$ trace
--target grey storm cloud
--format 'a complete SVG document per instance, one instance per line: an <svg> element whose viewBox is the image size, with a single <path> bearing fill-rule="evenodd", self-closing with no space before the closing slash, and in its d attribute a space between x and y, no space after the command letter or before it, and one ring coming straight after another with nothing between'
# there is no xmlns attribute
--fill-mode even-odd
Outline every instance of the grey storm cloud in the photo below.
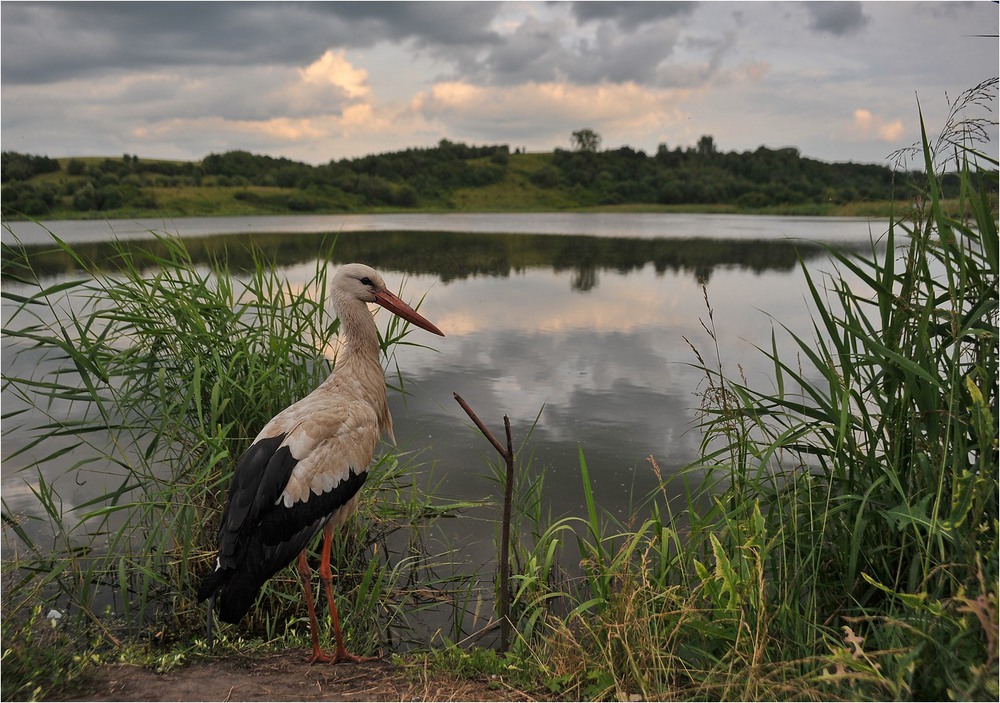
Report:
<svg viewBox="0 0 1000 703"><path fill-rule="evenodd" d="M698 3L694 2L619 2L588 1L571 3L573 14L580 23L595 20L611 20L624 30L632 30L644 24L668 18L678 17L691 14Z"/></svg>
<svg viewBox="0 0 1000 703"><path fill-rule="evenodd" d="M649 2L604 2L566 3L554 21L529 20L512 33L502 35L490 28L503 4L486 2L333 2L329 3L209 2L171 3L143 2L90 3L86 2L3 3L0 78L8 85L49 83L78 77L172 67L248 67L258 65L302 66L312 62L329 48L370 48L381 42L405 42L450 67L452 76L484 84L509 85L526 81L556 81L564 78L585 84L630 80L650 84L670 83L660 65L674 53L680 20L691 15L697 3ZM592 38L569 44L561 40L567 28L595 24Z"/></svg>
<svg viewBox="0 0 1000 703"><path fill-rule="evenodd" d="M382 41L412 40L418 46L446 47L460 45L487 46L500 40L488 27L500 7L494 3L312 3L202 2L180 3L138 2L91 3L85 2L3 3L2 8L3 35L0 76L8 84L55 82L86 74L185 65L243 66L259 64L300 65L315 59L328 48L368 48Z"/></svg>
<svg viewBox="0 0 1000 703"><path fill-rule="evenodd" d="M810 29L822 33L828 33L838 36L846 35L862 29L871 21L864 13L862 4L857 2L808 2L803 4L810 17Z"/></svg>
<svg viewBox="0 0 1000 703"><path fill-rule="evenodd" d="M685 18L690 16L697 3L647 2L585 2L564 5L568 9L564 17L546 20L529 19L501 41L485 47L470 47L467 56L454 64L459 75L479 83L506 86L532 81L554 81L567 80L580 85L628 82L661 87L687 86L687 80L676 80L682 72L664 70L664 65L676 52ZM581 27L593 29L588 36L570 41L564 39L571 33L566 30ZM696 72L688 71L685 75L691 77Z"/></svg>

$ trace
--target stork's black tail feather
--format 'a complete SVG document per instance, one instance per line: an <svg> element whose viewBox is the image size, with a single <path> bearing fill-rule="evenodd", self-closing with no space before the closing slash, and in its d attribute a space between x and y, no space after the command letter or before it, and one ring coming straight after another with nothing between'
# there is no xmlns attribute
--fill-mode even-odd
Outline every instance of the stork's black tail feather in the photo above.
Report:
<svg viewBox="0 0 1000 703"><path fill-rule="evenodd" d="M208 647L210 650L214 648L213 634L213 624L215 604L215 594L213 593L208 599L207 609L206 630L206 636Z"/></svg>
<svg viewBox="0 0 1000 703"><path fill-rule="evenodd" d="M244 569L219 569L208 574L202 582L198 594L198 602L209 599L209 607L214 609L214 604L218 602L220 620L233 624L238 623L254 604L262 586L272 574L248 574Z"/></svg>
<svg viewBox="0 0 1000 703"><path fill-rule="evenodd" d="M254 604L262 587L272 576L292 562L322 525L320 520L288 540L276 545L267 545L257 538L242 546L238 558L232 560L236 564L227 568L226 562L222 561L222 568L218 568L205 576L199 588L198 595L199 602L214 596L218 606L219 619L230 624L238 623Z"/></svg>
<svg viewBox="0 0 1000 703"><path fill-rule="evenodd" d="M217 569L210 572L204 576L198 590L197 599L199 603L214 596L218 590L224 586L226 582L232 577L233 569Z"/></svg>

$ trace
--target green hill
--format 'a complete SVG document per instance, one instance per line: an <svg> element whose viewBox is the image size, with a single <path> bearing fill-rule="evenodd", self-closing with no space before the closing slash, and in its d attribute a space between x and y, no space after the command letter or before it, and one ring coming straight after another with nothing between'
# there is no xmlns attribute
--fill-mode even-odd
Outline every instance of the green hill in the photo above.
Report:
<svg viewBox="0 0 1000 703"><path fill-rule="evenodd" d="M759 148L752 152L716 152L711 137L703 137L696 148L670 150L663 144L654 156L626 147L614 150L558 150L548 153L511 153L507 145L472 146L443 140L434 148L405 150L315 165L239 151L208 155L199 162L142 159L137 156L53 158L8 152L2 154L2 215L7 218L95 218L413 211L544 211L582 209L666 210L849 215L886 215L888 200L904 191L914 174L900 173L879 165L823 162L801 157L797 150Z"/></svg>

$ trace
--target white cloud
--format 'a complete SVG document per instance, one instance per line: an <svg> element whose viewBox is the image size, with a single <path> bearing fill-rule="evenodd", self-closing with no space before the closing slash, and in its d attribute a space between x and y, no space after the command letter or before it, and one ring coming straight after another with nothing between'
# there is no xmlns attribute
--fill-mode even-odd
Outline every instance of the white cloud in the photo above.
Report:
<svg viewBox="0 0 1000 703"><path fill-rule="evenodd" d="M869 109L859 108L854 111L850 132L860 139L869 139L876 138L885 142L896 142L904 133L905 129L902 119L887 120L875 115Z"/></svg>
<svg viewBox="0 0 1000 703"><path fill-rule="evenodd" d="M679 120L679 105L692 97L694 91L650 89L631 82L617 84L577 85L566 82L529 83L510 87L480 86L460 81L436 83L429 91L418 93L411 102L411 110L429 121L446 125L453 130L474 136L490 134L503 135L501 139L524 139L532 137L548 143L548 148L566 142L570 130L590 125L605 136L605 145L611 146L630 133L658 133Z"/></svg>
<svg viewBox="0 0 1000 703"><path fill-rule="evenodd" d="M263 137L271 141L299 141L319 138L326 135L327 131L322 124L322 119L309 118L303 119L283 118L275 118L264 120L235 120L216 117L205 117L193 119L170 119L135 128L132 133L137 139L162 140L179 134L196 131L208 135L214 134L220 136L229 135L230 138L248 137Z"/></svg>
<svg viewBox="0 0 1000 703"><path fill-rule="evenodd" d="M329 84L342 89L350 98L358 98L370 96L371 89L368 83L368 73L363 69L355 68L347 59L343 50L336 51L327 50L319 59L303 69L299 69L299 74L304 82L308 84Z"/></svg>

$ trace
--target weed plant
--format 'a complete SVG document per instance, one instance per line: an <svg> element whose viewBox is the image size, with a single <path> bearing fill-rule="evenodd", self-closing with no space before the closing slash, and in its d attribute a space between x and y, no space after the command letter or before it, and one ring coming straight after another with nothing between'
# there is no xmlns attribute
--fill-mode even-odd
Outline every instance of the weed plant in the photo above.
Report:
<svg viewBox="0 0 1000 703"><path fill-rule="evenodd" d="M53 234L53 245L85 274L66 282L48 284L17 247L4 248L7 315L3 329L14 355L27 355L29 372L5 374L4 391L46 418L34 425L21 408L4 412L4 431L26 433L32 439L7 459L35 456L26 470L44 520L17 515L5 504L3 518L15 555L5 566L5 623L27 615L39 601L54 605L76 626L86 623L106 642L117 645L141 632L185 638L203 631L205 610L192 599L200 576L211 567L212 547L233 465L260 428L279 410L311 391L330 373L339 323L325 303L331 245L318 257L314 272L303 286L288 285L279 270L255 254L251 269L238 277L219 263L195 265L181 240L159 233L150 247L119 247L113 267L87 260ZM366 492L379 494L337 539L338 596L351 616L344 631L351 648L375 652L385 631L404 639L413 614L421 610L412 593L431 591L440 585L429 578L435 558L419 549L419 526L462 507L416 492L409 477L413 460L389 454L372 469ZM272 639L304 628L300 586L290 570L270 580L242 630ZM53 467L69 462L69 476L113 481L111 489L71 509L65 508ZM407 326L393 318L381 338L383 351L391 363L393 346L406 343ZM398 559L388 546L401 540L411 545Z"/></svg>
<svg viewBox="0 0 1000 703"><path fill-rule="evenodd" d="M997 699L998 496L997 391L998 323L998 244L996 208L984 179L995 178L996 161L970 144L968 126L953 114L942 136L932 143L924 132L917 150L929 176L914 197L921 209L893 219L885 236L885 255L829 250L834 271L818 277L802 266L814 315L811 337L785 330L797 350L793 357L779 355L776 330L769 348L759 350L773 365L772 386L762 391L726 374L717 346L712 357L694 350L704 377L701 460L683 470L689 484L684 514L672 515L665 488L651 496L643 518L624 525L598 509L582 449L579 461L588 514L554 522L527 543L514 582L520 640L513 653L529 662L553 693L573 698L818 699ZM948 156L963 185L956 216L944 209L937 170ZM956 112L969 102L995 100L996 80L974 88L956 103ZM555 577L557 563L579 559L584 575L574 583ZM715 337L708 294L708 332Z"/></svg>
<svg viewBox="0 0 1000 703"><path fill-rule="evenodd" d="M5 701L43 700L54 695L72 694L76 688L87 683L99 659L89 646L76 642L57 619L44 617L42 605L34 605L26 617L18 619L3 618L3 646L2 663L4 674L0 681L0 698Z"/></svg>

